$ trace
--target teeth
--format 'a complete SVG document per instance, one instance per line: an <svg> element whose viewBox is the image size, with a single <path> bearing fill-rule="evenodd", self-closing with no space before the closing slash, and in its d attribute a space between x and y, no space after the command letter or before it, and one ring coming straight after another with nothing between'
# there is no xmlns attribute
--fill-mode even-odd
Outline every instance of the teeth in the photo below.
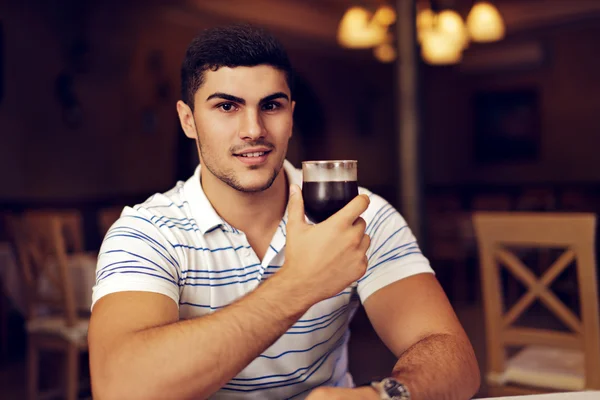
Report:
<svg viewBox="0 0 600 400"><path fill-rule="evenodd" d="M253 153L247 153L240 155L243 157L259 157L265 154L265 152L255 152Z"/></svg>

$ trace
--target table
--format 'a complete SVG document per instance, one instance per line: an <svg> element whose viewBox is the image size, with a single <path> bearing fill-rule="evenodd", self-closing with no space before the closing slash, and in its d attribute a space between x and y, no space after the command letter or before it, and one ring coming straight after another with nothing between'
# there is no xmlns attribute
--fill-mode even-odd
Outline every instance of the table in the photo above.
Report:
<svg viewBox="0 0 600 400"><path fill-rule="evenodd" d="M600 391L588 391L586 392L576 392L558 393L538 395L529 395L523 396L505 397L493 398L495 400L600 400ZM482 400L491 400L492 398Z"/></svg>

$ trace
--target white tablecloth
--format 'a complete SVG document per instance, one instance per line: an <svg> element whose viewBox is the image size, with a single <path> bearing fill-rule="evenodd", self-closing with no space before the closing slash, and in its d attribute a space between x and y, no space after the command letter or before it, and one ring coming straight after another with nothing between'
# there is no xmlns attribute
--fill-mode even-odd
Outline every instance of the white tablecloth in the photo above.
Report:
<svg viewBox="0 0 600 400"><path fill-rule="evenodd" d="M600 400L600 391L588 391L586 392L572 392L564 393L548 394L538 395L518 396L510 397L492 398L495 400Z"/></svg>
<svg viewBox="0 0 600 400"><path fill-rule="evenodd" d="M95 277L96 255L92 253L82 253L69 256L69 269L71 273L74 289L77 308L84 311L89 311L91 306L92 289L95 282ZM26 314L26 299L21 284L17 263L11 247L8 243L0 243L0 279L3 285L2 289L17 311L24 315ZM40 291L48 290L49 282L40 281Z"/></svg>

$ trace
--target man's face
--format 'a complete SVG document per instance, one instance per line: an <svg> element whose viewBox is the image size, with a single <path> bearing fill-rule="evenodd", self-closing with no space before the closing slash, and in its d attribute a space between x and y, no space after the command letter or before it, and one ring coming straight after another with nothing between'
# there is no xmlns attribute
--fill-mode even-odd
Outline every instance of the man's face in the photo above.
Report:
<svg viewBox="0 0 600 400"><path fill-rule="evenodd" d="M197 139L203 174L209 173L234 189L244 192L256 192L268 189L274 181L282 167L292 133L294 102L291 101L291 95L284 72L267 65L261 65L253 67L220 68L216 71L205 71L204 82L195 94L194 113L182 102L178 103L178 113L186 136Z"/></svg>

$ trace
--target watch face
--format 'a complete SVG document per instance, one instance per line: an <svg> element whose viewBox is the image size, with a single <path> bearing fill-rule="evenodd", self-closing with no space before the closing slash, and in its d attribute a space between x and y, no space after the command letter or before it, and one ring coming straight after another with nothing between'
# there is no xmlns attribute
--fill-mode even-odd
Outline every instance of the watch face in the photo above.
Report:
<svg viewBox="0 0 600 400"><path fill-rule="evenodd" d="M391 399L409 399L410 397L408 391L405 386L396 380L395 379L387 378L382 381L384 391L386 392Z"/></svg>

